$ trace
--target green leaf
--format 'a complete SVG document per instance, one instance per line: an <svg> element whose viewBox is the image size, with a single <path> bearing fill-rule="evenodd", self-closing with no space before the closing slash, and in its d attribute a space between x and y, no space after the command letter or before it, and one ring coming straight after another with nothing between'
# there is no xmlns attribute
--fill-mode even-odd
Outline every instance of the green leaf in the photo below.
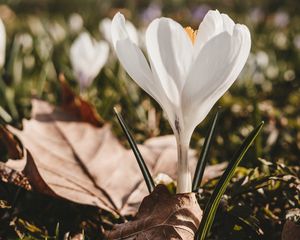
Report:
<svg viewBox="0 0 300 240"><path fill-rule="evenodd" d="M203 216L198 230L196 236L196 240L205 240L205 239L209 232L211 227L217 210L222 196L224 193L234 173L236 168L239 164L243 158L245 154L257 136L262 128L264 122L260 122L262 123L252 131L244 141L238 151L234 155L228 166L219 181L216 187L205 208Z"/></svg>
<svg viewBox="0 0 300 240"><path fill-rule="evenodd" d="M209 130L206 136L205 140L196 168L194 175L192 187L192 191L195 192L197 191L202 180L206 164L208 160L208 155L212 142L215 132L219 116L219 111L217 111L212 122Z"/></svg>
<svg viewBox="0 0 300 240"><path fill-rule="evenodd" d="M115 113L122 128L133 151L139 166L142 173L148 189L150 194L152 192L155 186L154 182L151 175L141 154L125 122L120 113L118 112L116 108L114 108Z"/></svg>

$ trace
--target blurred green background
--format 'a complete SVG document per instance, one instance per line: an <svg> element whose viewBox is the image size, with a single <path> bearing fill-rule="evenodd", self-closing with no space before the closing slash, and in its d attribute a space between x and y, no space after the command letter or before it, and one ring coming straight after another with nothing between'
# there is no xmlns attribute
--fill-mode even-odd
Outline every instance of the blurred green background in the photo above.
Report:
<svg viewBox="0 0 300 240"><path fill-rule="evenodd" d="M277 168L269 169L259 158L265 159L273 164L283 164L288 167L299 166L300 144L300 66L300 4L298 0L277 0L243 1L234 0L212 1L182 0L158 1L131 0L124 1L82 0L1 0L0 5L0 16L6 26L7 36L6 61L1 73L0 100L0 117L2 122L22 127L22 118L30 118L31 98L38 97L58 105L61 100L59 83L57 77L59 73L64 73L72 88L79 93L79 88L72 71L69 56L70 46L81 31L88 31L97 41L104 37L99 30L99 23L104 17L112 18L117 11L121 11L138 29L143 29L155 18L161 16L171 17L185 26L191 26L196 29L208 10L215 9L230 15L233 20L248 26L252 37L252 49L246 66L236 82L213 109L205 121L199 125L193 136L192 147L201 150L208 124L218 106L221 106L221 117L217 135L211 154L211 163L228 161L241 142L254 126L259 124L261 120L265 121L264 130L242 163L243 166L256 171L256 177L274 172ZM119 137L124 140L124 136L117 126L112 109L116 104L123 108L123 115L133 131L138 141L154 136L172 133L158 105L141 90L135 84L126 74L114 57L111 49L111 58L89 88L80 95L95 105L100 115L106 120L112 122ZM294 207L291 203L276 205L276 193L267 200L274 203L272 214L264 212L264 231L268 233L269 239L278 239L286 209ZM263 201L252 196L256 211L261 208L266 209ZM255 201L261 201L262 204L255 205ZM277 231L271 230L280 225ZM5 156L3 150L0 155ZM282 190L277 186L276 190ZM270 230L267 226L273 226Z"/></svg>

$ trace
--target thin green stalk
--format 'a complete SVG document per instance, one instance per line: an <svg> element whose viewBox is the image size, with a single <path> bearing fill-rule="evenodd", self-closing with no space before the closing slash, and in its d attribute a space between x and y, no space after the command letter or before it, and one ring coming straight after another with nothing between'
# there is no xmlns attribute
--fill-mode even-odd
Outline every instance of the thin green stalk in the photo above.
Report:
<svg viewBox="0 0 300 240"><path fill-rule="evenodd" d="M219 116L219 111L217 111L212 122L209 130L206 136L205 140L201 153L200 157L198 161L194 175L192 186L192 191L195 192L197 191L202 181L204 172L208 159L208 154L212 143L216 128Z"/></svg>
<svg viewBox="0 0 300 240"><path fill-rule="evenodd" d="M133 151L139 166L142 173L148 189L149 193L151 193L154 189L155 185L151 175L141 154L127 126L124 120L121 115L115 107L114 109L115 113L122 128Z"/></svg>
<svg viewBox="0 0 300 240"><path fill-rule="evenodd" d="M244 141L241 146L238 150L234 155L227 168L220 179L216 187L205 208L203 216L198 230L196 236L195 240L205 240L209 232L211 227L217 210L222 196L224 193L234 173L236 168L239 164L248 150L251 145L252 144L262 128L264 122L260 122L262 123L252 131Z"/></svg>

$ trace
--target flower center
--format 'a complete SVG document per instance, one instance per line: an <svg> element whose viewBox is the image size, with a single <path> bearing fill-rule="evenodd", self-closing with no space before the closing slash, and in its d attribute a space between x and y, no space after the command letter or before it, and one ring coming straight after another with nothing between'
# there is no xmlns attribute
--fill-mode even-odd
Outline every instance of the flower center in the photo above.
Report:
<svg viewBox="0 0 300 240"><path fill-rule="evenodd" d="M187 34L194 45L196 39L197 33L199 31L192 29L194 28L188 27L186 27L185 30Z"/></svg>

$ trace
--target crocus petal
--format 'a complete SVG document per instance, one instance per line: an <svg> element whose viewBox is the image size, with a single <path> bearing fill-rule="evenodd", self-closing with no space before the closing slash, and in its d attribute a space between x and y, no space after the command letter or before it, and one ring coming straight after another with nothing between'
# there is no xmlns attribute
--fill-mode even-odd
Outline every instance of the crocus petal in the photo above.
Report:
<svg viewBox="0 0 300 240"><path fill-rule="evenodd" d="M126 23L126 27L128 34L130 38L133 42L134 43L137 45L139 45L139 38L137 30L133 24L129 21L127 19Z"/></svg>
<svg viewBox="0 0 300 240"><path fill-rule="evenodd" d="M99 25L99 29L105 40L109 42L109 43L113 45L112 36L111 26L112 24L112 20L108 18L106 18L102 20ZM124 19L125 23L125 26L127 34L132 41L136 44L139 45L139 36L137 30L133 24L129 21ZM120 14L120 16L118 17L125 18L121 16L123 14ZM116 13L118 14L120 13ZM123 21L122 19L121 21Z"/></svg>
<svg viewBox="0 0 300 240"><path fill-rule="evenodd" d="M94 44L94 54L93 61L90 62L90 81L86 84L90 85L94 78L98 75L100 71L103 67L107 61L109 54L109 46L105 41L101 41Z"/></svg>
<svg viewBox="0 0 300 240"><path fill-rule="evenodd" d="M105 40L109 42L110 43L112 43L111 28L111 19L107 18L104 18L99 24L99 29L101 33Z"/></svg>
<svg viewBox="0 0 300 240"><path fill-rule="evenodd" d="M149 65L144 55L140 49L136 44L132 42L128 35L125 23L125 19L123 15L118 12L114 17L112 21L112 38L115 48L115 50L119 60L131 78L145 91L157 101L164 110L169 118L170 122L174 122L174 110L171 105L164 92L161 84L155 73L151 70ZM173 129L175 126L171 124Z"/></svg>
<svg viewBox="0 0 300 240"><path fill-rule="evenodd" d="M116 45L117 41L129 39L127 40L130 40L130 38L126 28L126 21L123 15L119 12L114 16L114 17L112 20L111 33L113 45L116 50Z"/></svg>
<svg viewBox="0 0 300 240"><path fill-rule="evenodd" d="M235 24L229 16L225 14L219 14L221 13L217 10L210 10L205 16L203 20L199 26L195 43L194 56L194 60L198 55L201 49L207 42L208 41L217 35L225 31L229 32L231 35Z"/></svg>
<svg viewBox="0 0 300 240"><path fill-rule="evenodd" d="M195 127L202 121L219 98L223 95L234 82L241 71L246 61L250 51L251 43L250 34L248 29L246 26L237 24L234 28L232 35L226 31L214 37L205 44L201 50L192 68L189 76L184 88L182 96L182 107L184 111L184 116L187 135L186 138L190 138L190 136Z"/></svg>
<svg viewBox="0 0 300 240"><path fill-rule="evenodd" d="M5 62L5 58L6 42L6 34L5 27L0 17L0 69L2 68Z"/></svg>
<svg viewBox="0 0 300 240"><path fill-rule="evenodd" d="M128 35L125 23L125 19L123 15L118 12L112 20L112 28L111 28L113 44L114 44L116 53L121 63L129 75L140 87L154 98L160 103L161 102L157 94L158 89L154 82L151 70L147 61L142 51L138 48L136 44L132 42Z"/></svg>
<svg viewBox="0 0 300 240"><path fill-rule="evenodd" d="M233 20L227 15L225 14L221 14L223 22L223 27L224 31L226 31L232 35L234 28L235 24Z"/></svg>
<svg viewBox="0 0 300 240"><path fill-rule="evenodd" d="M109 52L109 47L107 43L103 41L95 42L88 33L82 33L74 42L71 47L70 52L70 58L74 74L80 85L81 89L85 88L89 86L100 71L106 62L108 58Z"/></svg>
<svg viewBox="0 0 300 240"><path fill-rule="evenodd" d="M187 34L180 24L168 18L161 18L153 21L149 26L146 32L146 45L151 66L153 71L155 70L159 79L168 98L173 104L178 106L180 101L180 93L182 89L192 61L192 57L193 45Z"/></svg>

